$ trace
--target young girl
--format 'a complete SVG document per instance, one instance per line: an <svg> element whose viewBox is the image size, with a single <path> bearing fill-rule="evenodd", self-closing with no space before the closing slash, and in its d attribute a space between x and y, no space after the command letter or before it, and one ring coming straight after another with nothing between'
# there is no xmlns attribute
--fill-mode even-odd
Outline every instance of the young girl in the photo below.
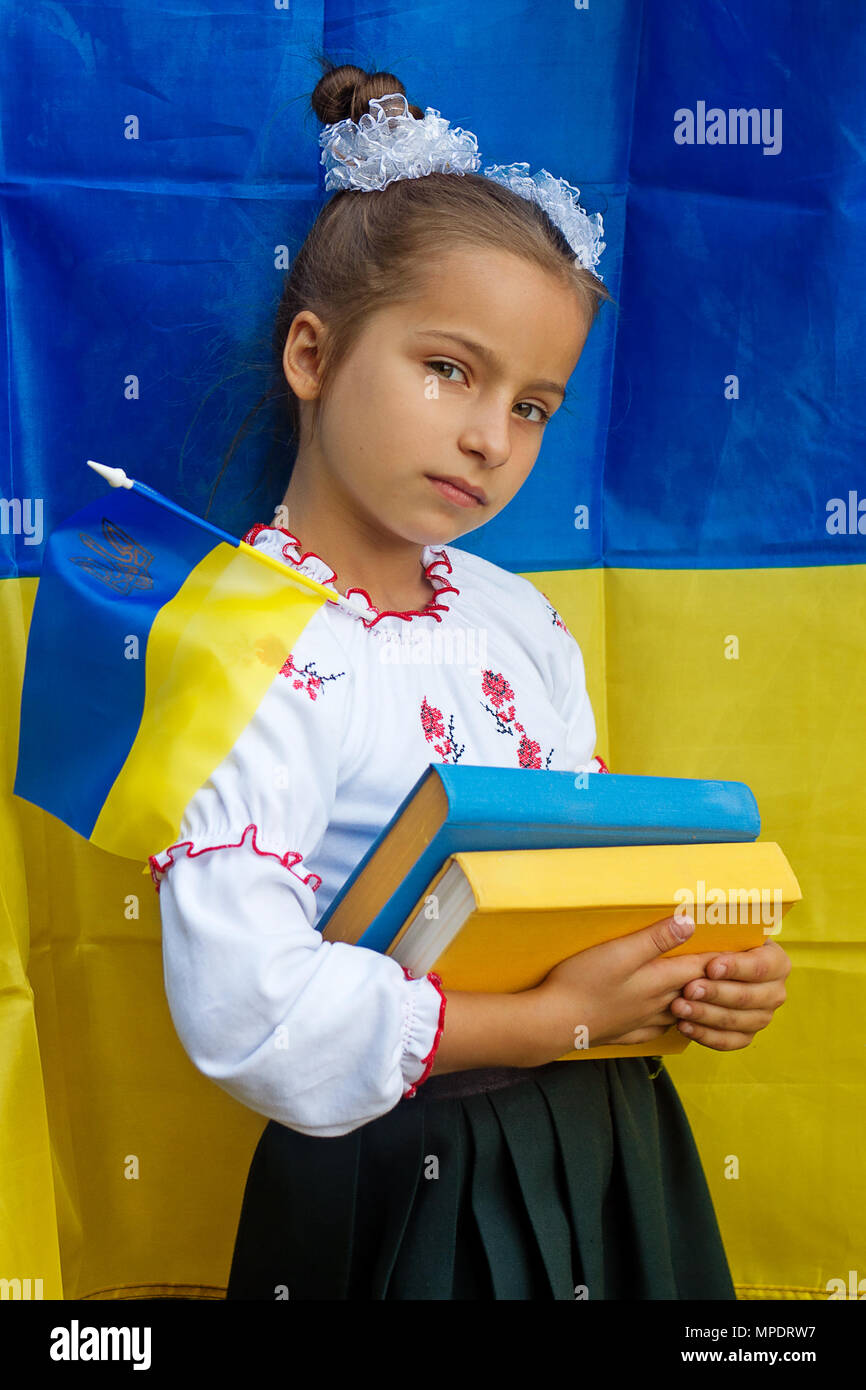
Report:
<svg viewBox="0 0 866 1390"><path fill-rule="evenodd" d="M655 1039L691 1006L695 1039L713 1047L744 1047L783 999L787 959L775 943L728 959L731 983L709 979L710 954L660 958L679 942L672 919L564 960L539 986L515 995L447 992L435 972L416 980L393 959L358 946L322 941L316 922L429 762L602 772L580 648L555 609L532 583L450 544L501 512L528 477L606 290L575 247L590 220L554 222L533 200L474 170L473 137L406 103L398 78L345 66L325 72L312 97L341 190L324 206L289 274L275 330L299 449L275 522L253 526L245 540L340 594L308 623L237 745L187 807L178 842L149 861L160 894L167 996L178 1035L197 1068L268 1121L249 1170L227 1293L228 1299L732 1299L735 1295L707 1184L679 1097L658 1059L559 1061L584 1023L593 1043Z"/></svg>

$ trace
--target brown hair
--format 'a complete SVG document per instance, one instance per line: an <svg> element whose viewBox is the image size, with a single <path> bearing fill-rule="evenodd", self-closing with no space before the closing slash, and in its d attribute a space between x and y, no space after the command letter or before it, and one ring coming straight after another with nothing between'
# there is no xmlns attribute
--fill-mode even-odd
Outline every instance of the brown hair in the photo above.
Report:
<svg viewBox="0 0 866 1390"><path fill-rule="evenodd" d="M322 355L322 390L312 403L311 423L314 433L329 380L356 340L372 311L417 296L423 289L429 264L445 246L488 246L516 254L556 276L579 296L592 326L603 301L616 302L596 276L574 262L574 254L562 232L538 206L481 174L433 173L420 178L398 180L373 193L357 190L338 190L321 209L285 278L272 338L274 384L250 414L270 399L281 400L288 416L291 466L287 469L285 447L282 456L283 486L288 481L300 438L300 405L282 373L282 356L292 320L303 308L314 312L329 328ZM395 91L406 95L402 82L390 72L369 73L353 65L335 65L320 57L324 72L311 95L311 107L323 125L348 118L357 121L368 109L369 101ZM247 416L224 461L220 477L249 421ZM424 111L409 103L411 115L423 120Z"/></svg>

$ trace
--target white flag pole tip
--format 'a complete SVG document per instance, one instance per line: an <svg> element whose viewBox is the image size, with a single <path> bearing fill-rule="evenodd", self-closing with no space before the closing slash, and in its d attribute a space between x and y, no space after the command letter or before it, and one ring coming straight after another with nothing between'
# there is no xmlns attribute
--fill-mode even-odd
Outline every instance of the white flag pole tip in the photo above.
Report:
<svg viewBox="0 0 866 1390"><path fill-rule="evenodd" d="M128 478L123 469L110 467L88 459L86 463L104 478L114 487L121 486L132 489L134 480Z"/></svg>

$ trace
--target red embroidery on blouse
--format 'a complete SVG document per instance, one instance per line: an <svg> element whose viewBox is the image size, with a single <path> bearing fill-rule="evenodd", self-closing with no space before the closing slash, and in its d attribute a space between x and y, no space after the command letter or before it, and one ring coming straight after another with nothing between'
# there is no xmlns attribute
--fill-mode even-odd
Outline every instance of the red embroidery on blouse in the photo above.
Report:
<svg viewBox="0 0 866 1390"><path fill-rule="evenodd" d="M449 733L446 737L442 712L428 703L427 699L423 696L420 714L422 728L428 742L432 743L435 749L446 763L452 758L453 762L457 763L465 750L465 744L457 748L454 738L454 715L449 715ZM434 742L435 737L441 739L441 743Z"/></svg>
<svg viewBox="0 0 866 1390"><path fill-rule="evenodd" d="M346 671L325 676L319 675L315 670L315 663L311 662L306 667L298 668L294 664L291 652L279 673L288 679L294 676L301 678L292 680L293 689L305 689L312 702L316 700L324 682L334 680L346 675Z"/></svg>
<svg viewBox="0 0 866 1390"><path fill-rule="evenodd" d="M503 675L486 669L482 675L482 690L495 708L482 702L483 706L496 720L499 732L511 735L516 729L521 735L517 751L517 760L520 767L536 768L541 769L540 744L530 738L521 722L516 719L516 712L514 703L509 703L507 710L502 708L506 701L513 701L514 691ZM554 750L550 748L543 767L548 768Z"/></svg>
<svg viewBox="0 0 866 1390"><path fill-rule="evenodd" d="M425 1065L422 1074L418 1079L404 1094L403 1099L414 1097L418 1088L428 1077L432 1069L444 1029L444 1021L447 998L443 991L441 978L432 971L427 973L426 978L436 987L441 999L437 1024L437 1029L431 1049L424 1061ZM415 978L404 965L404 978L411 980Z"/></svg>
<svg viewBox="0 0 866 1390"><path fill-rule="evenodd" d="M242 538L245 543L252 545L256 536L262 531L267 530L278 530L289 537L293 540L297 539L287 528L280 526L275 526L264 523L256 523Z"/></svg>
<svg viewBox="0 0 866 1390"><path fill-rule="evenodd" d="M433 617L441 623L441 613L449 611L448 604L442 600L447 592L457 595L461 592L448 581L452 571L452 565L444 549L440 548L435 553L437 557L424 567L424 576L436 591L423 610L379 610L373 604L367 591L359 587L350 587L343 596L349 598L354 594L362 595L368 607L377 616L368 619L359 609L357 615L367 629L371 628L383 618L393 616L410 622L416 617ZM336 585L337 575L330 565L314 552L308 551L300 553L301 543L298 537L285 528L269 526L265 523L258 523L249 530L243 538L246 543L252 544L259 533L265 530L278 530L289 537L290 542L283 546L281 553L289 564L299 567L308 559L314 559L330 571L330 577L319 582ZM445 573L436 575L435 571L444 567ZM298 552L294 555L290 553L293 549Z"/></svg>
<svg viewBox="0 0 866 1390"><path fill-rule="evenodd" d="M281 553L291 566L300 567L309 559L317 560L331 573L318 581L327 585L335 584L337 577L336 572L317 555L313 552L306 551L298 557L288 553L292 550L300 550L300 542L293 536L292 541L282 546Z"/></svg>
<svg viewBox="0 0 866 1390"><path fill-rule="evenodd" d="M551 746L542 765L540 744L531 738L516 716L515 704L510 703L504 708L506 701L513 702L514 692L504 675L487 670L482 673L482 689L491 704L480 703L496 719L498 731L513 736L516 729L520 736L517 749L517 762L519 767L547 769L554 752ZM454 738L454 716L449 715L449 732L446 736L443 713L423 696L420 712L421 725L425 736L446 763L451 759L455 764L465 751L465 743L457 749Z"/></svg>
<svg viewBox="0 0 866 1390"><path fill-rule="evenodd" d="M569 630L561 616L544 593L539 590L545 600L546 605L553 617L554 624L562 629L570 635Z"/></svg>
<svg viewBox="0 0 866 1390"><path fill-rule="evenodd" d="M596 761L600 764L600 773L610 773L610 770L604 762L600 755L596 753L594 756Z"/></svg>
<svg viewBox="0 0 866 1390"><path fill-rule="evenodd" d="M251 822L244 830L240 841L215 845L192 849L193 841L176 842L165 851L166 859L164 863L159 863L159 856L155 854L150 856L148 861L156 890L159 894L161 878L174 863L173 851L177 849L186 849L188 859L214 850L243 846L248 830L254 831L249 845L258 855L274 857L287 869L315 892L321 886L322 878L311 871L304 876L295 872L295 866L301 862L303 856L300 852L292 850L286 851L282 856L273 851L261 850L256 843L257 826Z"/></svg>

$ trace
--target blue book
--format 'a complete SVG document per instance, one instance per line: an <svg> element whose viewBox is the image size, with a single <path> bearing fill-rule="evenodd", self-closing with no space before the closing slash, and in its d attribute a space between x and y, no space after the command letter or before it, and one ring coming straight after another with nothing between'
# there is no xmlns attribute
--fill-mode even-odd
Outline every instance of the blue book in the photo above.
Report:
<svg viewBox="0 0 866 1390"><path fill-rule="evenodd" d="M458 852L665 844L669 845L754 841L760 833L760 817L755 797L747 784L736 782L436 763L428 766L341 887L317 924L325 939L344 941L385 952L448 858Z"/></svg>

